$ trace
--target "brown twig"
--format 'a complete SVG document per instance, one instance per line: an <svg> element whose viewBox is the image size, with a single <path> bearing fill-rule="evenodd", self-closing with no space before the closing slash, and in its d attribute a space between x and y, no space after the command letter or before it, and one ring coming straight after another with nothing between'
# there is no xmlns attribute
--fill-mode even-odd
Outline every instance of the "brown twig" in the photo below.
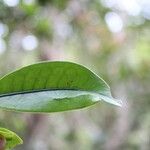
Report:
<svg viewBox="0 0 150 150"><path fill-rule="evenodd" d="M5 150L6 141L4 137L1 135L0 136L0 150Z"/></svg>

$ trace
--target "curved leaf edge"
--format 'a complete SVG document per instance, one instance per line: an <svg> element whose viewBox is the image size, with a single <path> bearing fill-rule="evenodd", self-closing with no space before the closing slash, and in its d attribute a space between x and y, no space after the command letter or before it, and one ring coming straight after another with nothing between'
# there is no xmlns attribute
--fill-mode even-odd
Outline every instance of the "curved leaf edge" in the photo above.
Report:
<svg viewBox="0 0 150 150"><path fill-rule="evenodd" d="M1 77L0 76L0 80L1 80L11 74L21 70L25 69L29 67L31 67L35 65L47 63L69 63L75 65L79 65L77 66L83 67L89 71L93 74L98 78L101 80L103 81L101 82L105 82L104 83L109 89L110 91L110 87L104 79L99 76L94 72L86 67L86 66L75 62L65 61L41 61L39 62L38 62L28 65L18 68L12 71L11 71L5 75Z"/></svg>
<svg viewBox="0 0 150 150"><path fill-rule="evenodd" d="M94 72L90 69L89 69L84 65L74 62L66 61L42 61L28 65L18 68L15 70L11 71L5 75L1 77L0 76L0 80L1 80L10 75L10 74L14 74L19 71L26 69L26 68L34 66L40 64L38 65L42 64L46 63L44 64L51 63L68 63L79 66L80 67L86 69L94 75L105 84L105 85L108 89L107 88L106 92L107 90L110 95L108 96L112 97L111 92L111 91L110 87L104 79L99 76ZM48 90L56 90L54 89L44 89L45 91ZM5 95L13 94L14 93L15 95L15 92L11 93ZM6 94L0 94L0 97L4 95ZM24 91L25 93L30 91ZM77 89L71 89L74 90L79 90ZM103 93L98 93L101 94L103 95ZM62 90L64 89L60 89L58 90ZM41 91L43 90L38 90ZM22 92L17 92L20 93Z"/></svg>
<svg viewBox="0 0 150 150"><path fill-rule="evenodd" d="M23 140L15 133L14 132L9 130L5 128L0 127L0 136L2 136L6 142L5 145L5 149L8 150L13 148L17 146L18 145L19 145L23 144Z"/></svg>
<svg viewBox="0 0 150 150"><path fill-rule="evenodd" d="M110 88L108 84L100 77L92 71L84 66L73 62L63 61L43 61L41 62L40 62L26 66L11 72L7 74L1 78L0 79L1 80L6 77L12 73L14 73L18 71L22 70L28 67L31 67L35 65L46 63L58 63L56 62L62 63L60 62L64 63L68 63L80 66L80 67L84 67L85 68L93 74L100 80L102 80L107 87L110 92L110 96L107 96L100 93L92 92L90 93L94 94L99 95L99 99L98 101L102 100L106 102L117 106L121 106L121 103L112 97L111 94ZM24 94L29 93L40 92L45 91L60 90L72 90L81 91L78 89L61 89L57 88L59 89L48 89L28 91L16 92L5 94L1 94L0 97L11 96L11 95ZM5 108L0 107L2 109L13 110L13 109ZM19 110L15 110L15 108L14 111L18 111ZM90 91L86 91L84 92L88 92Z"/></svg>

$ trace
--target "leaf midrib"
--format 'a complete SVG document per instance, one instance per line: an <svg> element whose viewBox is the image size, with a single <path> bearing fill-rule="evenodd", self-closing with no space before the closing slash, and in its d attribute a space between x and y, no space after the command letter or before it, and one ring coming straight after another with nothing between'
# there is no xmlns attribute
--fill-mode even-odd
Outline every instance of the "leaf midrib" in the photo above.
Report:
<svg viewBox="0 0 150 150"><path fill-rule="evenodd" d="M0 94L0 98L3 97L12 96L22 94L27 94L40 92L51 91L57 91L61 90L64 91L62 90L67 91L67 90L70 91L76 91L83 92L87 92L95 94L99 94L105 96L107 96L101 93L99 93L92 91L88 91L79 89L71 88L73 89L67 88L60 88L62 89L58 88L60 89L55 88L53 89L39 89L35 90L21 91L9 93Z"/></svg>

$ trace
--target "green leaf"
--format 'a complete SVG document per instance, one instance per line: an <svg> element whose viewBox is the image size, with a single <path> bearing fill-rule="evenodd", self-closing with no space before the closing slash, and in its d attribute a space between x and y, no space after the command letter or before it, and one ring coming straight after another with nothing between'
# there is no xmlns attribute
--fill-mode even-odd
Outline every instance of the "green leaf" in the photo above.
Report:
<svg viewBox="0 0 150 150"><path fill-rule="evenodd" d="M0 149L5 149L6 150L11 149L18 145L23 143L22 139L17 135L13 132L9 130L4 128L0 128L0 141L1 139Z"/></svg>
<svg viewBox="0 0 150 150"><path fill-rule="evenodd" d="M20 69L7 75L0 79L0 108L3 109L19 111L26 112L57 112L76 109L83 108L94 104L102 100L115 105L121 105L112 98L109 86L107 85L105 81L88 69L81 65L69 62L55 62L44 62L36 64L31 65Z"/></svg>

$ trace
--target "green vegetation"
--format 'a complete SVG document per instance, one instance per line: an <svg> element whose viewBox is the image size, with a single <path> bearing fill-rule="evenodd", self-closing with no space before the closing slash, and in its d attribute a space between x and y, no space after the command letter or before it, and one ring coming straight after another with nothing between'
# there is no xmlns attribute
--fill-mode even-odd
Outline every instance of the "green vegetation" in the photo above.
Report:
<svg viewBox="0 0 150 150"><path fill-rule="evenodd" d="M102 100L103 100L116 105L121 105L115 101L111 96L110 90L108 85L100 78L92 72L86 68L80 65L74 63L66 62L44 62L42 63L34 64L23 68L9 74L0 79L0 108L2 109L18 111L25 112L36 112L40 113L47 112L58 112L75 109L83 108L94 104ZM6 145L5 149L12 148L16 145L22 143L22 142L18 136L14 134L14 133L3 128L0 128L0 136L3 137L2 141L6 140ZM4 146L0 144L0 149Z"/></svg>
<svg viewBox="0 0 150 150"><path fill-rule="evenodd" d="M83 108L92 105L101 100L103 100L114 104L119 105L111 96L110 90L108 85L101 79L89 70L82 66L73 63L67 62L44 62L25 67L3 77L0 81L0 108L10 110L22 111L33 112L58 112L67 110Z"/></svg>
<svg viewBox="0 0 150 150"><path fill-rule="evenodd" d="M75 62L84 66L95 72L99 76L100 76L110 85L112 96L123 101L123 107L116 107L107 104L101 101L95 105L91 109L87 109L75 111L67 111L59 113L44 114L28 113L13 111L5 111L0 108L0 126L11 130L18 134L23 138L24 144L15 148L17 150L77 150L149 150L150 144L149 138L150 132L150 83L150 28L150 10L149 12L150 0L86 0L0 0L0 78L6 74L20 68L43 61L64 61Z"/></svg>
<svg viewBox="0 0 150 150"><path fill-rule="evenodd" d="M8 150L14 148L16 145L21 144L24 142L19 138L21 137L18 137L15 133L4 128L0 128L0 141L1 139L0 144L0 150Z"/></svg>

